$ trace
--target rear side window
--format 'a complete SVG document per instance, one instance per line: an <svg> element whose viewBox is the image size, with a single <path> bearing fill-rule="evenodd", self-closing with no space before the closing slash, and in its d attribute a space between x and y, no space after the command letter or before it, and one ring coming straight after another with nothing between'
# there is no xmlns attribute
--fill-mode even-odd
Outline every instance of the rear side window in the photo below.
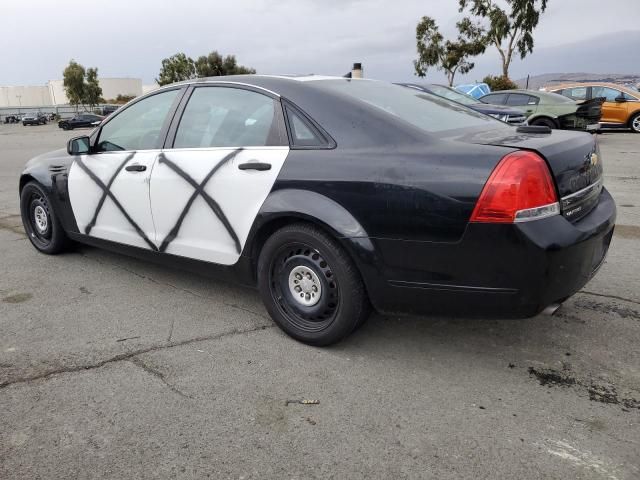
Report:
<svg viewBox="0 0 640 480"><path fill-rule="evenodd" d="M293 147L329 147L329 143L322 133L307 119L293 108L288 105L285 109Z"/></svg>
<svg viewBox="0 0 640 480"><path fill-rule="evenodd" d="M507 94L488 94L490 95L482 96L480 100L486 103L498 104L499 105L504 104Z"/></svg>
<svg viewBox="0 0 640 480"><path fill-rule="evenodd" d="M194 90L185 109L179 124L173 146L177 148L239 147L246 146L267 146L282 145L281 141L276 108L280 108L272 98L257 92L237 88L212 86L210 87L199 87Z"/></svg>
<svg viewBox="0 0 640 480"><path fill-rule="evenodd" d="M516 106L536 105L538 103L538 99L529 95L523 94L509 94L507 101L507 105Z"/></svg>
<svg viewBox="0 0 640 480"><path fill-rule="evenodd" d="M587 87L576 87L574 88L566 89L563 91L563 95L574 100L587 100Z"/></svg>

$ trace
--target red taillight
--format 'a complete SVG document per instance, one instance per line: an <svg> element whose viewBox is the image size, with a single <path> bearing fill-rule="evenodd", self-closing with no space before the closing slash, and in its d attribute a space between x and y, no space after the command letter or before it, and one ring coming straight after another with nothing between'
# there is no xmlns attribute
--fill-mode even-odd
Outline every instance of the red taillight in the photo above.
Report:
<svg viewBox="0 0 640 480"><path fill-rule="evenodd" d="M538 219L557 214L560 212L557 196L549 169L543 159L535 153L526 151L518 151L506 155L491 174L481 193L470 219L471 222L494 223L508 223Z"/></svg>

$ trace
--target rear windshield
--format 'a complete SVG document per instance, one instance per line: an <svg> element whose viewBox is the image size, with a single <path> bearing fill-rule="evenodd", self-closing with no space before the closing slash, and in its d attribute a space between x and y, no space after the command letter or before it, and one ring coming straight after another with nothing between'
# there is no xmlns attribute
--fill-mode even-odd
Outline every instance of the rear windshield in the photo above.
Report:
<svg viewBox="0 0 640 480"><path fill-rule="evenodd" d="M355 98L395 116L427 132L438 132L456 129L484 127L492 127L504 124L488 116L474 111L460 104L441 97L413 89L378 81L360 80L321 80L314 82L318 87Z"/></svg>
<svg viewBox="0 0 640 480"><path fill-rule="evenodd" d="M466 94L457 91L451 88L439 85L431 85L427 88L433 93L439 96L467 105L477 104L478 102L476 99Z"/></svg>

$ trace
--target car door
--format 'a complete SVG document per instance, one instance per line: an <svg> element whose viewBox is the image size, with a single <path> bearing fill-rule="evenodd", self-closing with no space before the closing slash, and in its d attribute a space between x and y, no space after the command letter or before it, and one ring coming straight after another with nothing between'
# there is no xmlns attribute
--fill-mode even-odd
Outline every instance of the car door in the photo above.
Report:
<svg viewBox="0 0 640 480"><path fill-rule="evenodd" d="M78 156L71 166L68 179L69 196L74 216L80 233L102 239L142 248L157 250L154 227L149 198L149 180L171 119L170 113L174 111L179 99L180 89L171 89L143 98L115 115L101 127L94 142L91 154Z"/></svg>
<svg viewBox="0 0 640 480"><path fill-rule="evenodd" d="M225 265L235 264L239 258L256 215L270 191L289 152L281 104L276 97L261 91L228 85L211 85L194 87L179 119L174 120L169 138L152 173L150 194L152 212L156 227L158 248L162 252Z"/></svg>
<svg viewBox="0 0 640 480"><path fill-rule="evenodd" d="M592 93L591 94L592 98L604 98L605 100L602 106L602 114L601 123L618 124L622 124L626 122L628 117L626 102L617 102L615 98L622 97L622 92L613 88L601 86L591 86Z"/></svg>

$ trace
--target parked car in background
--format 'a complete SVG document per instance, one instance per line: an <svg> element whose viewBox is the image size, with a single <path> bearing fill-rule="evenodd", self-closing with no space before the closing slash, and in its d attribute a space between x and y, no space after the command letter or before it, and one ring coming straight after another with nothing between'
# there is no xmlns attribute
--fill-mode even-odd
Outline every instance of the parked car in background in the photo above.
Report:
<svg viewBox="0 0 640 480"><path fill-rule="evenodd" d="M97 115L84 113L86 114L79 114L69 119L65 119L58 122L58 126L64 130L72 130L76 128L96 127L102 121L104 117Z"/></svg>
<svg viewBox="0 0 640 480"><path fill-rule="evenodd" d="M514 125L520 125L526 123L526 117L522 111L514 108L507 107L503 105L494 105L482 102L469 95L462 93L451 87L434 84L401 84L400 85L433 94L462 104L474 110L485 114L507 123Z"/></svg>
<svg viewBox="0 0 640 480"><path fill-rule="evenodd" d="M472 97L478 99L482 96L487 94L491 92L489 85L485 83L475 83L473 84L466 84L456 85L455 89Z"/></svg>
<svg viewBox="0 0 640 480"><path fill-rule="evenodd" d="M600 127L601 108L602 100L589 100L578 102L558 94L539 91L523 90L504 90L492 92L480 98L482 102L500 105L506 105L522 110L527 117L527 124L537 126L547 126L553 129L571 129L591 131L597 131Z"/></svg>
<svg viewBox="0 0 640 480"><path fill-rule="evenodd" d="M580 101L603 98L601 123L603 127L624 128L629 128L636 133L640 133L640 92L615 84L597 82L599 83L588 83L557 85L547 88L547 90L567 97L573 100Z"/></svg>
<svg viewBox="0 0 640 480"><path fill-rule="evenodd" d="M47 123L47 119L46 115L40 112L30 113L24 114L22 118L22 122L23 126L32 125L43 125Z"/></svg>
<svg viewBox="0 0 640 480"><path fill-rule="evenodd" d="M256 285L269 314L287 334L312 345L329 345L349 335L367 319L371 303L379 312L445 312L450 315L530 317L569 298L586 284L602 264L613 234L616 206L603 184L602 164L595 138L581 133L510 126L447 99L379 81L324 77L280 77L244 75L201 79L170 85L141 96L109 117L90 134L69 140L66 148L37 156L27 164L19 179L21 216L30 242L43 254L62 252L70 240L111 248L149 259L210 274L226 274L240 283Z"/></svg>
<svg viewBox="0 0 640 480"><path fill-rule="evenodd" d="M102 107L102 115L105 117L115 112L119 107L120 106L112 105L104 105L106 106Z"/></svg>
<svg viewBox="0 0 640 480"><path fill-rule="evenodd" d="M21 117L20 115L12 114L10 115L5 116L4 121L5 124L18 123L20 123L21 119Z"/></svg>

